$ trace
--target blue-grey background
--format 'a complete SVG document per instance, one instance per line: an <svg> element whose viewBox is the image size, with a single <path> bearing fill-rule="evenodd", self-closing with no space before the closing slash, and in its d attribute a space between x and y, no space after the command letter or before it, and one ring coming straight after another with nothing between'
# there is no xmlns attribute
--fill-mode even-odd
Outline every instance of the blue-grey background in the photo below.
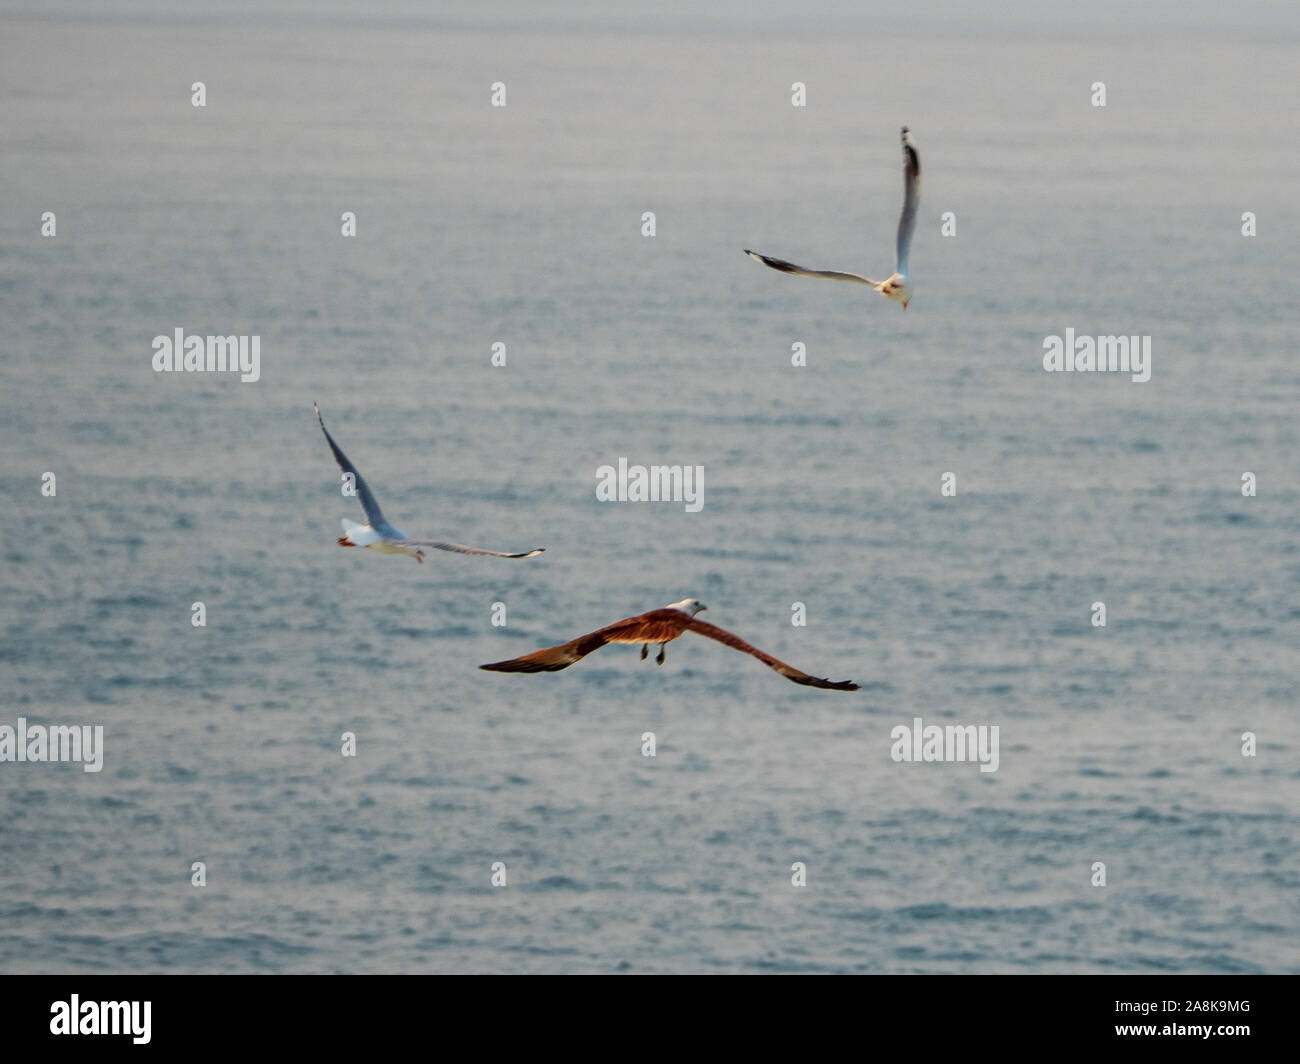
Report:
<svg viewBox="0 0 1300 1064"><path fill-rule="evenodd" d="M235 5L184 5L41 3L0 9L0 439L5 507L0 585L0 721L104 724L106 768L0 763L0 968L7 971L1300 972L1300 807L1297 329L1298 15L1281 5L907 5L646 5ZM708 619L813 673L864 684L856 695L804 690L726 648L688 636L659 668L616 646L554 676L497 676L476 669L689 595L709 603ZM523 563L436 553L424 564L335 547L340 516L360 521L315 424L313 399L399 528L504 549L549 548ZM780 276L743 257L742 247L884 277L892 269L902 123L912 126L925 174L908 312L865 289ZM262 381L151 372L151 338L175 329L262 336ZM889 729L912 719L1001 726L1001 769L892 763ZM1065 330L1152 335L1153 379L1044 374L1041 341ZM705 466L705 509L596 502L596 467L619 458ZM339 236L342 211L358 213L357 238ZM489 886L492 861L507 863L508 888ZM808 107L790 107L791 82L807 82ZM358 734L359 757L339 756L343 731ZM958 497L939 497L942 472L957 473ZM191 602L207 604L208 628L190 627ZM1259 757L1240 756L1242 732L1259 735ZM207 83L207 108L190 107L191 82ZM58 237L38 235L45 210L57 212ZM508 368L490 366L492 342L507 343ZM658 758L640 756L642 732L657 733ZM792 602L807 603L808 627L790 626ZM808 887L790 886L792 862L807 863Z"/></svg>

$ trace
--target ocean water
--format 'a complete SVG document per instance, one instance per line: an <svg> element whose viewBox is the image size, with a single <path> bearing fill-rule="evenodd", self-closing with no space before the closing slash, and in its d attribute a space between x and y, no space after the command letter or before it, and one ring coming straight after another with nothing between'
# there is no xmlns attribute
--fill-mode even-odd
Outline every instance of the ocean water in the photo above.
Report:
<svg viewBox="0 0 1300 1064"><path fill-rule="evenodd" d="M0 970L12 972L1300 972L1299 474L1296 19L1241 9L1145 27L1113 5L1059 24L1027 7L973 17L935 4L907 23L848 7L670 8L613 15L576 3L557 8L260 8L46 5L1 13L0 423L5 501L0 573L0 723L102 724L105 766L0 763ZM727 648L690 636L670 644L663 667L613 646L556 675L494 675L477 669L690 595L710 605L704 618L815 674L862 683L854 694L803 689ZM336 547L340 517L361 521L315 424L313 400L394 521L409 534L546 554L522 562L434 553L423 564ZM925 175L907 312L864 288L780 276L741 255L746 246L818 266L888 275L901 192L898 126L912 127ZM153 372L151 340L175 330L261 336L261 378ZM1151 336L1152 378L1043 372L1043 339L1065 332ZM704 506L597 502L596 469L619 461L704 466ZM998 725L1000 765L895 763L890 731L912 722Z"/></svg>

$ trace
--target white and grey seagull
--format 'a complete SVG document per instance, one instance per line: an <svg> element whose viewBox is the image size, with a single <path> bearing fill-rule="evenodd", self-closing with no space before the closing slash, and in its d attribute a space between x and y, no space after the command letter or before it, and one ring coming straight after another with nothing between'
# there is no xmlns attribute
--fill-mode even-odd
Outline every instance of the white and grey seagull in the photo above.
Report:
<svg viewBox="0 0 1300 1064"><path fill-rule="evenodd" d="M745 249L746 254L772 268L786 273L869 285L887 298L900 303L906 311L912 293L908 273L908 258L915 225L920 193L920 169L919 156L912 142L909 130L906 126L901 128L905 198L899 220L896 245L896 271L884 281L878 281L855 273L831 270L810 270L786 261Z"/></svg>
<svg viewBox="0 0 1300 1064"><path fill-rule="evenodd" d="M337 444L324 425L318 405L313 403L323 432L337 463L344 472L352 476L357 496L369 523L362 526L346 519L341 519L345 534L337 539L338 545L364 547L383 554L399 554L411 556L422 563L426 549L434 549L473 555L482 555L506 558L527 558L542 553L545 548L537 548L521 553L504 553L471 547L449 542L412 540L385 519L375 498L362 476Z"/></svg>

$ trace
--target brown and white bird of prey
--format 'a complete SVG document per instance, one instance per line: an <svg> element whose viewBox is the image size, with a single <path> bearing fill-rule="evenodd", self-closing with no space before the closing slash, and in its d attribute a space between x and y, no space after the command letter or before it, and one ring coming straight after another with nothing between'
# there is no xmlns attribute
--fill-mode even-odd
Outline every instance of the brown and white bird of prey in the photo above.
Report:
<svg viewBox="0 0 1300 1064"><path fill-rule="evenodd" d="M547 648L516 658L480 666L484 670L508 672L537 672L562 670L609 643L642 644L641 660L646 658L650 644L659 644L657 663L664 664L666 643L689 631L705 636L752 656L795 683L824 689L848 691L859 690L859 684L851 682L835 682L809 675L752 646L731 633L695 618L706 607L695 599L684 600L626 619L558 646Z"/></svg>
<svg viewBox="0 0 1300 1064"><path fill-rule="evenodd" d="M785 273L869 285L887 298L900 303L906 311L912 293L908 273L908 262L910 247L915 226L920 193L920 169L919 156L912 142L908 127L902 127L901 133L905 198L899 220L896 243L896 272L884 281L877 281L855 273L830 270L810 270L786 261L745 249L746 254L772 268Z"/></svg>
<svg viewBox="0 0 1300 1064"><path fill-rule="evenodd" d="M526 558L542 553L545 548L537 548L521 553L504 553L471 547L449 542L413 540L387 522L366 482L326 429L318 406L313 404L328 444L338 464L344 472L352 475L357 496L369 523L363 526L342 518L344 533L337 541L340 546L364 547L383 554L401 554L414 557L419 562L423 561L426 548L472 555L483 555L506 558Z"/></svg>

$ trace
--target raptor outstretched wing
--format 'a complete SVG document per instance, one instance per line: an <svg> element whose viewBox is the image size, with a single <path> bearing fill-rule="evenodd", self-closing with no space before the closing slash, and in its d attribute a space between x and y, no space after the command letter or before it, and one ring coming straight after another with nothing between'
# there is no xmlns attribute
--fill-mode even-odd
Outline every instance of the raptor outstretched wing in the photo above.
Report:
<svg viewBox="0 0 1300 1064"><path fill-rule="evenodd" d="M676 609L657 609L635 617L625 619L557 646L546 648L513 659L479 666L488 671L522 672L558 671L568 667L592 652L609 643L647 644L668 642L680 635L689 619L687 615Z"/></svg>
<svg viewBox="0 0 1300 1064"><path fill-rule="evenodd" d="M687 624L688 630L715 640L727 646L755 657L766 665L797 684L832 690L852 691L860 689L860 685L850 681L836 682L812 676L756 648L728 631L692 617Z"/></svg>

